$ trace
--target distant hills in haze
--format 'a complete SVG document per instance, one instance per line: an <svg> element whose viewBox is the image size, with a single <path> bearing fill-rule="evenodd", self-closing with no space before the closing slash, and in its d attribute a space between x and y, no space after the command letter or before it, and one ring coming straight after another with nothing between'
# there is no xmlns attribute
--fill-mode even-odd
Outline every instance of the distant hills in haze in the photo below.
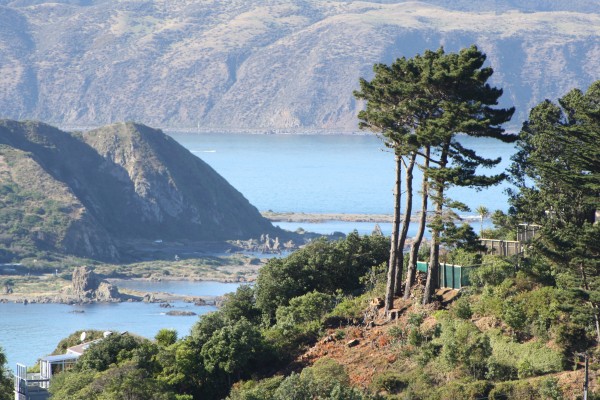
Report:
<svg viewBox="0 0 600 400"><path fill-rule="evenodd" d="M41 254L63 254L108 261L128 260L127 247L131 241L150 244L156 241L215 241L256 238L264 234L280 233L235 189L208 165L161 131L133 123L119 123L85 132L69 133L41 123L0 120L0 262Z"/></svg>
<svg viewBox="0 0 600 400"><path fill-rule="evenodd" d="M356 113L363 106L354 100L351 92L358 87L358 77L370 78L372 65L444 46L450 52L475 43L487 53L495 72L493 83L504 88L503 104L518 107L510 127L517 130L531 107L546 98L557 98L573 87L584 88L600 77L600 2L593 0L564 1L520 0L428 0L420 2L390 1L256 0L157 1L61 0L0 0L0 118L43 120L63 126L96 126L129 119L172 129L257 129L357 131Z"/></svg>

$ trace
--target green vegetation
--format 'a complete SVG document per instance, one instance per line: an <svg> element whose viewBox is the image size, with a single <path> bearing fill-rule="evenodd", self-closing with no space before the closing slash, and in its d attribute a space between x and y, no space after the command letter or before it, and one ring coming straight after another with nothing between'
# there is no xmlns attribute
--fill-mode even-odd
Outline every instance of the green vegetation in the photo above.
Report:
<svg viewBox="0 0 600 400"><path fill-rule="evenodd" d="M6 364L7 362L6 358L1 347L0 348L0 399L10 399L13 395L13 386L12 377Z"/></svg>
<svg viewBox="0 0 600 400"><path fill-rule="evenodd" d="M17 258L28 257L44 259L52 258L48 248L58 243L64 238L68 225L69 213L76 211L67 195L62 193L59 186L53 187L46 185L43 189L34 185L29 187L15 183L26 175L36 179L40 171L36 169L29 154L11 148L5 145L0 145L0 156L13 172L12 174L5 171L0 175L0 262L10 262ZM41 240L49 244L46 249L38 245ZM43 190L50 190L57 200L50 197L50 193L44 193Z"/></svg>

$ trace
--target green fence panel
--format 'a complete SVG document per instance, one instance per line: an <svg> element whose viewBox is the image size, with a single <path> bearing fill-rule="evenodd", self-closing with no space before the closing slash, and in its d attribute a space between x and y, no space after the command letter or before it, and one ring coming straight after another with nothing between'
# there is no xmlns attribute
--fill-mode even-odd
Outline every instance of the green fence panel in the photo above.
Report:
<svg viewBox="0 0 600 400"><path fill-rule="evenodd" d="M452 284L454 289L459 289L463 286L461 280L461 272L464 267L456 266L454 266L453 273L453 280Z"/></svg>
<svg viewBox="0 0 600 400"><path fill-rule="evenodd" d="M462 270L461 282L461 286L467 286L471 285L470 279L470 275L471 271L476 267L463 267Z"/></svg>
<svg viewBox="0 0 600 400"><path fill-rule="evenodd" d="M442 263L444 264L440 264L439 275L440 286L455 289L459 289L465 286L471 285L469 277L471 272L475 267L469 266L464 266ZM428 263L419 261L417 264L417 270L420 272L426 273L428 269Z"/></svg>

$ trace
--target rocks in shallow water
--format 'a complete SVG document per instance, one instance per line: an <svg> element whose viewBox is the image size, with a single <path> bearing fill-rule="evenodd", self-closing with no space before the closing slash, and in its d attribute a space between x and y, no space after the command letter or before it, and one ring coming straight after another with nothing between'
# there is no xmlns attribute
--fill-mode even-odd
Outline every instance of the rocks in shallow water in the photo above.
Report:
<svg viewBox="0 0 600 400"><path fill-rule="evenodd" d="M194 312L188 311L175 310L171 310L166 313L166 315L173 316L193 316L198 315Z"/></svg>
<svg viewBox="0 0 600 400"><path fill-rule="evenodd" d="M72 277L72 287L75 296L82 301L93 300L104 302L121 301L121 296L117 287L106 281L99 278L91 269L85 266L74 269Z"/></svg>
<svg viewBox="0 0 600 400"><path fill-rule="evenodd" d="M163 303L162 302L159 306L162 308L171 308L174 306L167 302Z"/></svg>
<svg viewBox="0 0 600 400"><path fill-rule="evenodd" d="M120 299L120 294L117 287L103 280L99 285L95 292L95 296L98 301L112 301Z"/></svg>
<svg viewBox="0 0 600 400"><path fill-rule="evenodd" d="M157 300L154 294L152 293L146 293L143 297L143 301L149 303L153 303L157 302Z"/></svg>

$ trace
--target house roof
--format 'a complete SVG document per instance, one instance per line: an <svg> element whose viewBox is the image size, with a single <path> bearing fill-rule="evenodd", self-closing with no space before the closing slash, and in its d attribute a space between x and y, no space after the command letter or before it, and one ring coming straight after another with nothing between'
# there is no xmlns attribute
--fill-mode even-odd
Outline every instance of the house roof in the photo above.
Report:
<svg viewBox="0 0 600 400"><path fill-rule="evenodd" d="M51 363L65 361L76 360L78 359L80 355L79 354L67 353L68 354L54 355L46 356L41 358L40 360L42 361L46 361Z"/></svg>
<svg viewBox="0 0 600 400"><path fill-rule="evenodd" d="M100 341L103 339L96 339L98 340L91 341L67 348L67 353L65 354L75 354L79 356L83 354L89 347L92 344Z"/></svg>

